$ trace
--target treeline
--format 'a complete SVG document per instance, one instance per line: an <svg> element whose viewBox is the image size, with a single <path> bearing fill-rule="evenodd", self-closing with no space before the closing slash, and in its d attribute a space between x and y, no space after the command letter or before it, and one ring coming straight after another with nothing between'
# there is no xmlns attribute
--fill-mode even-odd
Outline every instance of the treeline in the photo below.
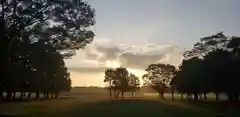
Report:
<svg viewBox="0 0 240 117"><path fill-rule="evenodd" d="M229 101L239 101L240 89L237 82L240 82L239 76L240 70L240 37L227 37L221 32L214 35L202 38L195 44L191 50L184 52L184 59L178 69L171 65L157 64L150 65L146 70L148 73L143 76L144 82L150 86L157 91L163 98L164 90L167 87L172 89L172 94L177 91L183 94L181 96L186 95L188 99L192 99L196 100L203 99L207 100L207 93L215 93L216 97L216 100L219 100L219 94L224 94ZM202 99L202 93L205 96Z"/></svg>
<svg viewBox="0 0 240 117"><path fill-rule="evenodd" d="M70 75L67 71L67 69L63 60L63 57L50 45L39 42L27 45L22 45L22 43L18 43L16 42L11 50L9 58L6 65L7 65L5 73L5 77L1 79L3 81L1 87L6 94L6 99L16 98L16 93L20 91L20 98L24 98L22 97L25 96L25 93L28 93L28 98L31 98L31 93L35 93L37 100L40 96L40 93L44 94L45 98L53 97L57 98L60 91L66 91L70 89L71 85Z"/></svg>
<svg viewBox="0 0 240 117"><path fill-rule="evenodd" d="M124 98L124 92L129 92L129 95L133 96L136 91L140 88L140 82L139 77L138 77L132 73L129 72L126 68L121 67L117 68L110 68L105 70L105 77L104 82L108 83L109 95L110 97L115 96L113 97L118 98L121 92L121 97Z"/></svg>
<svg viewBox="0 0 240 117"><path fill-rule="evenodd" d="M87 3L80 0L63 1L61 0L1 0L0 21L1 26L0 35L0 99L6 99L8 100L17 98L17 93L21 93L18 98L23 98L27 93L27 98L31 98L33 93L38 100L43 93L45 98L54 97L58 97L59 92L69 90L71 87L71 82L70 75L65 65L64 60L70 58L74 55L76 50L84 47L93 40L94 34L88 27L89 27L95 24L95 13L93 8Z"/></svg>

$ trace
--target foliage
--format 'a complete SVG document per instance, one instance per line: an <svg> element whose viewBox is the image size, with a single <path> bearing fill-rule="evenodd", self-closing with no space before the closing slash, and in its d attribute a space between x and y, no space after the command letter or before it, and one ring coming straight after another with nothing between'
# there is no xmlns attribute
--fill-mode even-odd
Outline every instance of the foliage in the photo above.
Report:
<svg viewBox="0 0 240 117"><path fill-rule="evenodd" d="M90 5L80 0L67 0L65 1L59 0L2 0L2 4L1 17L0 15L2 26L1 41L5 41L4 45L10 46L10 42L16 39L24 40L24 42L30 42L43 41L52 45L65 56L69 57L74 54L74 50L85 47L89 43L92 41L94 34L89 27L95 24L94 13L94 9L92 9Z"/></svg>
<svg viewBox="0 0 240 117"><path fill-rule="evenodd" d="M9 59L7 73L7 78L1 87L11 96L7 98L12 98L10 93L17 92L23 92L23 93L27 92L30 94L35 92L36 93L41 93L39 92L46 94L53 93L57 96L60 91L66 91L70 89L71 85L70 75L67 71L67 69L63 60L63 58L52 46L52 45L41 43L35 43L28 46L22 45L15 50ZM27 54L26 52L27 49Z"/></svg>
<svg viewBox="0 0 240 117"><path fill-rule="evenodd" d="M216 93L216 99L218 99L218 94L223 93L227 96L229 100L239 100L240 87L239 89L238 84L240 80L238 77L239 75L240 58L239 60L239 37L227 37L221 33L217 33L216 35L211 36L201 39L202 45L200 46L204 49L200 49L200 54L195 51L197 47L195 45L191 52L192 56L191 57L187 56L180 66L175 78L173 80L171 84L176 86L177 89L181 92L186 92L194 94L195 100L198 100L198 94L212 92ZM215 43L209 43L213 41ZM190 51L185 52L189 53ZM196 44L197 46L199 42Z"/></svg>
<svg viewBox="0 0 240 117"><path fill-rule="evenodd" d="M7 98L11 98L15 92L27 92L30 94L35 91L38 98L40 92L45 94L54 93L57 95L59 91L69 90L71 86L70 74L67 71L63 58L69 58L74 55L76 50L84 47L93 40L94 34L91 30L91 26L95 25L95 10L87 3L81 0L64 0L66 1L58 0L1 0L0 11L0 22L1 26L0 37L0 59L0 73L1 77L0 82L0 98L3 98L3 92L7 92Z"/></svg>
<svg viewBox="0 0 240 117"><path fill-rule="evenodd" d="M144 84L151 87L151 88L155 90L163 97L163 93L165 88L168 87L169 87L170 84L169 84L173 77L174 77L176 70L175 66L167 64L151 64L151 66L150 64L146 70L147 74L144 74L143 76Z"/></svg>
<svg viewBox="0 0 240 117"><path fill-rule="evenodd" d="M139 78L135 75L131 73L130 74L126 68L118 67L120 68L112 69L114 68L109 68L105 70L105 77L104 82L107 82L109 85L110 92L109 92L111 97L111 89L113 89L114 91L118 91L117 90L122 92L122 96L123 96L123 92L130 91L134 91L140 87L140 82Z"/></svg>

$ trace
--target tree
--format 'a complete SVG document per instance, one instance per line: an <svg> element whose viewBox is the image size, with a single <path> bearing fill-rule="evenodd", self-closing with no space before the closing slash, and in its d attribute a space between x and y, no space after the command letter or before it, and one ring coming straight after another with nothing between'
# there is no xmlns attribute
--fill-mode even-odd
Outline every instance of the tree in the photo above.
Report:
<svg viewBox="0 0 240 117"><path fill-rule="evenodd" d="M115 82L115 87L117 87L118 91L119 89L121 93L121 97L124 98L124 93L128 88L129 84L128 83L129 73L127 69L125 68L120 67L115 69L117 70L114 72L116 72L116 76L117 80Z"/></svg>
<svg viewBox="0 0 240 117"><path fill-rule="evenodd" d="M115 96L115 97L119 97L118 96L120 92L123 99L124 95L124 92L131 91L133 96L133 92L137 90L139 88L140 84L139 78L135 75L131 73L128 72L127 68L120 67L118 68L114 68L116 69L111 68L111 69L109 68L105 70L105 77L104 82L106 82L108 83L109 91L110 98L112 94L111 90L112 91L113 89Z"/></svg>
<svg viewBox="0 0 240 117"><path fill-rule="evenodd" d="M112 97L112 88L114 84L112 83L114 82L116 77L115 70L113 69L106 69L105 72L105 77L104 82L106 83L107 82L108 83L109 91L109 96Z"/></svg>
<svg viewBox="0 0 240 117"><path fill-rule="evenodd" d="M130 74L128 79L130 80L128 81L129 87L129 91L131 92L131 96L133 96L133 92L134 92L140 88L140 83L139 76L138 78L135 74L131 73Z"/></svg>
<svg viewBox="0 0 240 117"><path fill-rule="evenodd" d="M191 50L185 52L184 55L186 61L188 61L190 58L190 61L196 59L196 57L202 59L202 60L206 57L204 56L208 56L209 53L214 52L220 50L226 50L227 45L229 41L229 38L222 33L224 32L222 32L217 33L217 34L201 38L200 41L195 44ZM194 69L195 72L192 72L193 74L194 75L190 77L194 77L196 82L197 81L200 80L200 82L199 83L195 83L197 84L193 86L195 86L198 84L199 89L201 89L200 86L202 86L202 91L198 90L199 91L204 93L206 99L206 93L208 89L206 88L208 87L204 86L210 82L204 83L205 81L209 81L208 77L209 75L210 76L212 72L209 72L208 76L204 76L202 75L205 73L201 73L201 68L203 71L203 67L204 65L198 64L200 61L197 63L198 62L194 62L199 65L195 65L193 66L198 66L198 69ZM197 91L197 89L194 94L195 100L198 100L198 96ZM205 65L205 70L206 69L208 68L206 63ZM180 71L181 72L184 70ZM187 71L189 71L188 69ZM191 59L192 58L194 59ZM204 61L205 63L205 60ZM197 79L199 80L196 80ZM201 83L203 84L200 84Z"/></svg>
<svg viewBox="0 0 240 117"><path fill-rule="evenodd" d="M173 79L171 84L176 86L175 87L178 89L179 92L190 94L194 94L195 100L198 100L198 96L199 92L203 92L202 88L204 87L204 84L201 83L207 83L203 81L205 80L204 74L202 60L197 57L194 57L187 60L183 60L181 66L180 64L179 69L176 73L176 75Z"/></svg>
<svg viewBox="0 0 240 117"><path fill-rule="evenodd" d="M217 33L213 35L204 37L200 39L200 41L195 44L194 45L192 49L185 52L184 53L183 55L185 59L191 58L194 57L198 57L202 58L203 56L207 55L207 53L217 49L224 49L227 45L227 44L229 41L228 37L223 34L223 32L218 32L220 33Z"/></svg>
<svg viewBox="0 0 240 117"><path fill-rule="evenodd" d="M7 72L7 79L5 80L3 88L7 93L7 98L10 99L12 98L12 93L13 95L17 92L21 92L21 95L28 91L29 97L31 97L31 93L35 92L37 100L39 98L39 94L42 93L45 95L45 98L49 98L49 94L57 96L60 91L66 91L71 88L71 84L70 75L67 71L63 58L56 50L52 45L40 42L36 42L27 46L21 46L16 49L12 49L13 53L10 57L9 60Z"/></svg>
<svg viewBox="0 0 240 117"><path fill-rule="evenodd" d="M237 87L239 80L238 76L240 63L239 54L239 46L240 44L239 37L228 37L222 34L223 33L218 33L218 34L202 38L201 41L194 45L193 49L189 51L185 52L185 58L182 63L176 75L171 84L175 85L179 91L194 94L195 100L198 100L198 94L205 93L205 97L207 92L214 92L216 95L216 100L218 100L218 93L225 93L228 98L231 102L233 100L238 101L239 99L240 89Z"/></svg>
<svg viewBox="0 0 240 117"><path fill-rule="evenodd" d="M151 64L151 66L150 64L146 70L147 74L143 75L143 80L146 86L147 85L149 86L160 94L158 95L162 97L160 98L164 98L164 89L167 87L169 87L169 84L172 78L174 77L176 69L173 65L165 64Z"/></svg>
<svg viewBox="0 0 240 117"><path fill-rule="evenodd" d="M57 0L1 0L0 21L1 25L0 38L1 36L0 45L0 52L2 56L0 58L0 69L1 73L0 86L4 86L4 81L6 81L6 72L7 62L12 48L16 40L20 40L23 42L24 46L28 46L33 43L37 42L41 42L51 44L57 51L59 53L66 58L68 58L75 54L75 49L83 48L89 43L93 40L94 34L89 27L95 24L95 15L94 11L89 4L80 0L71 0L67 1ZM3 87L0 87L0 97L2 97Z"/></svg>

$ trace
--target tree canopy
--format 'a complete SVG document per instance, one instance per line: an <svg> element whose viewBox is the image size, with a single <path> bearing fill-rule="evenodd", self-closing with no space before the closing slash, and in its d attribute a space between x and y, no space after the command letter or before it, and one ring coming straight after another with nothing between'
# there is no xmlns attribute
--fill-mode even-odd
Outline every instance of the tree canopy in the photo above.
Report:
<svg viewBox="0 0 240 117"><path fill-rule="evenodd" d="M169 87L170 83L170 82L175 75L176 70L175 66L168 64L150 64L146 70L147 74L144 74L143 77L144 85L150 86L153 89L158 92L161 97L164 98L164 91L166 87Z"/></svg>
<svg viewBox="0 0 240 117"><path fill-rule="evenodd" d="M16 92L21 92L23 93L28 92L30 98L32 93L36 93L36 97L39 97L39 93L42 93L47 96L51 93L57 95L60 91L69 90L71 87L70 75L66 67L63 59L69 58L74 55L76 50L83 48L88 44L92 42L95 34L92 32L91 28L95 23L95 10L88 3L81 0L5 0L1 0L0 11L1 12L0 17L1 28L0 35L0 55L0 73L1 77L0 82L0 97L3 98L3 92L7 92L7 98L12 98L12 94Z"/></svg>
<svg viewBox="0 0 240 117"><path fill-rule="evenodd" d="M5 46L8 46L13 39L18 39L22 40L26 43L33 43L37 41L42 41L46 43L52 44L58 51L61 51L61 54L67 57L74 55L74 50L85 47L89 43L93 40L94 34L91 30L91 26L95 24L95 12L93 8L87 3L80 0L68 0L64 1L60 0L1 0L1 17L0 15L2 25L1 40Z"/></svg>
<svg viewBox="0 0 240 117"><path fill-rule="evenodd" d="M123 98L124 92L132 91L132 92L139 88L140 86L140 81L138 77L132 73L131 73L125 68L119 67L119 68L112 69L114 68L109 68L105 70L105 77L104 82L108 83L109 87L109 92L111 97L112 93L112 89L117 93L122 92L122 96ZM114 95L117 96L117 94Z"/></svg>
<svg viewBox="0 0 240 117"><path fill-rule="evenodd" d="M216 93L216 98L218 101L218 94L223 93L227 96L229 100L239 100L239 95L240 91L237 83L240 81L238 77L240 63L239 54L239 46L240 42L238 37L228 37L221 33L216 33L218 34L203 38L198 42L194 45L193 49L185 53L185 58L180 66L178 71L171 84L176 86L180 92L186 92L194 94L195 100L198 100L198 94L212 92ZM196 50L200 50L197 53Z"/></svg>

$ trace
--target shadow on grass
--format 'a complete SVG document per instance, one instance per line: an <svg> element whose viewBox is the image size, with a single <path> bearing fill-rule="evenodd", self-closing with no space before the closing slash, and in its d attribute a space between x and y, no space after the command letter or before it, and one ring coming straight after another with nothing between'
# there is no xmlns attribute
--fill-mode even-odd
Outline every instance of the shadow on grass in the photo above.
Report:
<svg viewBox="0 0 240 117"><path fill-rule="evenodd" d="M113 117L111 116L118 117L216 117L220 117L224 115L218 115L215 113L210 111L206 111L201 109L195 108L190 108L189 106L185 106L180 104L171 104L165 101L144 100L138 99L129 99L125 100L111 100L94 103L88 103L63 113L57 116L68 117Z"/></svg>
<svg viewBox="0 0 240 117"><path fill-rule="evenodd" d="M191 102L184 102L187 103L193 107L201 108L203 109L210 110L214 112L218 115L220 115L230 117L240 117L240 102L236 102L220 101L196 101L198 102L193 101Z"/></svg>
<svg viewBox="0 0 240 117"><path fill-rule="evenodd" d="M12 103L21 102L19 103L25 102L29 102L44 101L54 100L69 99L73 99L77 97L63 96L62 97L56 98L38 98L40 99L32 98L21 98L9 99L5 99L2 101L0 101L0 105L2 103Z"/></svg>
<svg viewBox="0 0 240 117"><path fill-rule="evenodd" d="M50 111L49 113L43 113L39 112L35 113L30 113L27 115L22 115L25 117L240 117L239 106L234 106L231 104L226 105L226 102L220 102L216 103L212 102L203 102L181 101L160 100L156 99L126 99L122 100L112 99L107 99L92 102L80 103L75 103L70 107L63 110L58 110L54 112ZM60 100L64 103L65 100ZM15 116L18 117L20 116Z"/></svg>

